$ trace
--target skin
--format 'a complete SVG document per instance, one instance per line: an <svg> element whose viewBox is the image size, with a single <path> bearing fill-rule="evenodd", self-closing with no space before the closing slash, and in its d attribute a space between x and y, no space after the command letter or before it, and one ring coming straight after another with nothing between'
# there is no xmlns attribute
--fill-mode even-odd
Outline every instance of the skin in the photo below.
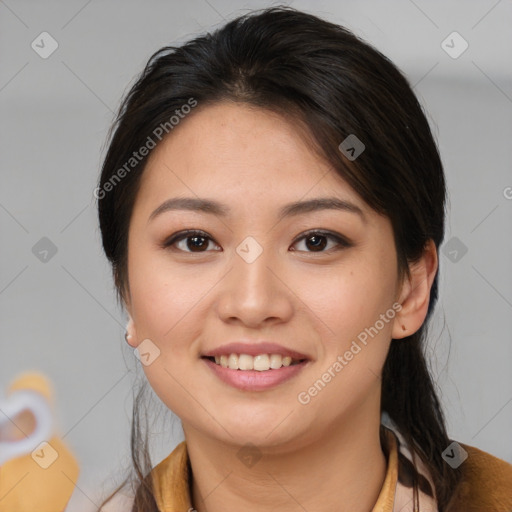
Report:
<svg viewBox="0 0 512 512"><path fill-rule="evenodd" d="M193 473L192 504L198 512L227 510L264 511L333 510L367 512L375 505L385 477L386 461L379 441L381 372L392 338L404 338L419 329L426 316L431 286L437 269L437 254L433 243L428 244L423 257L410 268L412 277L399 281L396 250L390 220L374 212L325 161L314 152L296 123L271 112L240 103L225 102L197 108L152 151L144 172L129 226L127 310L130 316L129 331L133 348L147 338L160 350L160 356L143 369L156 394L182 421ZM201 353L240 338L273 341L307 354L311 361L297 376L266 391L242 391L221 382L200 358ZM396 302L403 307L306 406L298 402L298 393L308 390L366 328L373 325ZM278 220L277 211L286 203L331 195L352 202L364 212L365 220L351 212L327 209ZM197 211L167 211L148 222L149 215L165 200L179 196L214 199L230 207L233 213L224 218ZM198 251L184 240L166 249L160 245L173 234L186 229L200 229L210 237ZM321 239L329 245L319 252L303 232L314 229L331 231L350 239L352 247L339 246L335 240ZM264 251L253 263L247 263L235 250L248 235L254 238ZM262 458L250 468L236 454L249 442L255 445Z"/></svg>

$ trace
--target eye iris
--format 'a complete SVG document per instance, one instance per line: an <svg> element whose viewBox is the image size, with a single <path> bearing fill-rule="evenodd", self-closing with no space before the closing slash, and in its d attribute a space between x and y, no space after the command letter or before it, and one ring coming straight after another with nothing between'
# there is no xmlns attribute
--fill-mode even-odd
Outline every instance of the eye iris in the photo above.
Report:
<svg viewBox="0 0 512 512"><path fill-rule="evenodd" d="M198 235L193 235L195 236L189 236L187 239L187 248L191 250L198 249L206 248L208 244L206 237ZM199 240L203 243L195 243ZM191 240L195 241L191 244L190 242Z"/></svg>
<svg viewBox="0 0 512 512"><path fill-rule="evenodd" d="M320 250L324 248L325 247L327 243L326 241L326 237L321 235L312 235L308 237L307 236L306 242L309 248L308 240L309 241L313 240L313 242L312 247L317 250L320 249Z"/></svg>
<svg viewBox="0 0 512 512"><path fill-rule="evenodd" d="M208 248L209 237L198 234L194 235L189 235L188 237L184 237L186 240L187 249L193 252L204 252L204 249ZM325 248L327 244L328 236L321 234L313 234L305 237L306 242L306 246L310 249L317 252L321 251Z"/></svg>

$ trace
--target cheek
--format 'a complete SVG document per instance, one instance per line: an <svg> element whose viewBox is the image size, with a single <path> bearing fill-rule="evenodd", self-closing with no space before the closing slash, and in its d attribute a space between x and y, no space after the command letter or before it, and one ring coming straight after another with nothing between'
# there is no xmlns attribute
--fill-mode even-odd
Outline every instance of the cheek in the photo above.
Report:
<svg viewBox="0 0 512 512"><path fill-rule="evenodd" d="M205 281L197 279L189 279L183 273L171 271L169 266L158 262L158 258L145 260L140 254L133 257L130 278L130 288L133 308L136 319L137 337L139 342L148 338L153 343L158 355L151 364L142 366L148 382L162 402L182 419L187 419L190 414L194 415L194 409L190 404L190 395L201 396L200 390L195 389L194 373L197 363L197 341L200 340L201 328L198 315L203 315L206 302L200 300L205 292Z"/></svg>
<svg viewBox="0 0 512 512"><path fill-rule="evenodd" d="M187 316L198 302L198 286L202 285L204 290L205 283L193 278L187 279L187 272L172 266L163 253L142 245L132 248L128 269L132 305L136 318L138 338L146 337L161 341L173 339L173 332L180 328L182 324L187 322Z"/></svg>
<svg viewBox="0 0 512 512"><path fill-rule="evenodd" d="M395 276L387 264L383 263L376 258L362 258L355 258L345 266L338 269L330 269L322 275L317 275L307 285L304 279L298 288L302 299L324 324L326 339L343 343L356 337L360 332L374 324L393 304L394 282ZM386 323L385 327L381 329L387 332L391 330L391 323Z"/></svg>
<svg viewBox="0 0 512 512"><path fill-rule="evenodd" d="M193 274L192 269L180 268L171 265L164 255L156 254L137 246L130 255L129 270L131 300L136 323L136 331L138 342L149 338L159 353L153 364L143 367L148 379L159 396L178 397L184 392L179 383L185 384L190 375L190 370L197 361L202 329L201 319L206 318L210 305L205 294L214 284L213 277L211 284L209 275L205 273L203 278L198 278L197 273ZM164 400L168 404L171 398Z"/></svg>
<svg viewBox="0 0 512 512"><path fill-rule="evenodd" d="M333 408L333 410L350 410L372 390L376 391L380 384L379 378L388 352L395 312L392 307L395 275L392 271L392 263L386 262L376 253L374 257L365 257L355 258L346 268L327 273L325 277L318 281L320 293L310 293L309 299L305 300L319 319L316 330L322 329L324 360L321 371L330 371L335 377L325 376L330 381L313 408ZM311 288L303 287L301 294L306 295ZM318 374L315 378L321 379L322 375ZM314 386L314 379L310 384Z"/></svg>
<svg viewBox="0 0 512 512"><path fill-rule="evenodd" d="M300 390L302 400L311 400L303 411L327 424L339 415L352 414L368 395L377 396L381 385L380 376L389 348L392 324L395 312L392 307L393 301L393 274L383 272L382 266L375 262L361 260L360 264L354 264L349 270L329 273L328 277L316 281L320 286L314 294L309 287L303 286L300 292L313 313L309 316L315 319L315 331L322 333L322 360L317 372L310 378ZM382 314L386 320L380 319Z"/></svg>

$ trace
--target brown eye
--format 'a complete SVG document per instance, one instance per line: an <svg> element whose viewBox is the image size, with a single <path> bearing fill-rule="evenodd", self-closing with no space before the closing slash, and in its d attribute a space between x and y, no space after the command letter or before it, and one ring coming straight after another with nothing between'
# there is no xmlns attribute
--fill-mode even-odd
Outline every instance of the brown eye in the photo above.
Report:
<svg viewBox="0 0 512 512"><path fill-rule="evenodd" d="M305 241L305 249L299 249L300 252L328 252L350 247L353 245L349 240L342 236L331 232L325 232L316 230L305 234L294 242L294 246L300 242ZM172 248L182 252L197 253L201 253L208 252L210 242L219 247L210 236L204 232L196 230L189 230L184 232L176 233L162 244L162 248Z"/></svg>
<svg viewBox="0 0 512 512"><path fill-rule="evenodd" d="M207 252L209 242L213 242L213 239L204 232L195 230L188 231L175 234L162 245L165 248L169 248L174 246L179 250L185 252L192 252L196 253Z"/></svg>
<svg viewBox="0 0 512 512"><path fill-rule="evenodd" d="M329 252L331 249L336 250L349 247L353 245L347 240L339 235L330 232L316 231L311 231L297 240L294 245L304 240L305 242L306 252ZM329 241L334 242L334 247L332 246L325 250L323 249L328 245Z"/></svg>

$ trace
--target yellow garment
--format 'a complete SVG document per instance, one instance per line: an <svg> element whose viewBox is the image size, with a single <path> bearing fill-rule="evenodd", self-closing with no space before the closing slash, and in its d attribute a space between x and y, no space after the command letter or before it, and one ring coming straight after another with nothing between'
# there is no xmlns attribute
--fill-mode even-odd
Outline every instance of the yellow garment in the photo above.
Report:
<svg viewBox="0 0 512 512"><path fill-rule="evenodd" d="M463 480L448 512L512 512L512 465L476 448L459 443L468 453L468 457L461 467L463 471ZM193 510L189 484L189 460L185 441L183 441L163 460L151 472L154 487L155 499L160 512L169 512ZM388 442L389 452L386 476L376 503L371 512L403 512L410 509L396 506L394 511L395 498L401 485L398 481L398 447L395 435L387 429L386 434ZM429 503L420 512L438 509L433 501L433 509Z"/></svg>
<svg viewBox="0 0 512 512"><path fill-rule="evenodd" d="M67 446L56 434L41 449L34 451L34 459L30 453L9 460L0 467L0 512L63 512L74 490L79 473L79 467L75 458ZM19 376L8 389L8 393L23 389L29 389L41 393L53 406L53 393L50 382L41 374L33 372L28 372Z"/></svg>

